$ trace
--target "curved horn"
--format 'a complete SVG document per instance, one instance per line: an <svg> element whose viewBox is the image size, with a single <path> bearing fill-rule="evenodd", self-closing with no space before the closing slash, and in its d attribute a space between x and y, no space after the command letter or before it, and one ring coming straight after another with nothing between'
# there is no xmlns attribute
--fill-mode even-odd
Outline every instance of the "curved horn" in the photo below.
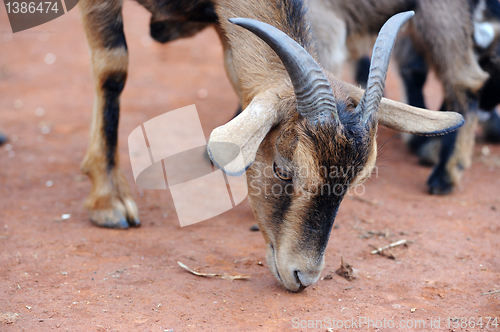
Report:
<svg viewBox="0 0 500 332"><path fill-rule="evenodd" d="M276 28L268 24L253 19L243 18L230 18L230 22L245 28L253 33L269 45L276 53L281 60L291 79L297 102L297 111L302 115L310 120L314 123L332 115L335 120L338 121L338 116L336 104L332 89L326 77L320 67L308 52L304 48L283 32Z"/></svg>
<svg viewBox="0 0 500 332"><path fill-rule="evenodd" d="M375 114L379 107L383 95L389 62L395 41L400 28L414 15L414 11L407 11L393 16L385 23L381 29L374 46L371 61L370 71L366 90L355 111L362 113L362 124L366 125L371 117Z"/></svg>

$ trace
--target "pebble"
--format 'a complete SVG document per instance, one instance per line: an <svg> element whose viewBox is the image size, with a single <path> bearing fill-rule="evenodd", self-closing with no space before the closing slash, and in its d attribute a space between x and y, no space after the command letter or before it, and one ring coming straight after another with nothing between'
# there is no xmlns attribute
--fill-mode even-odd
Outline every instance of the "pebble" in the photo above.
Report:
<svg viewBox="0 0 500 332"><path fill-rule="evenodd" d="M258 225L256 224L255 224L250 227L250 231L258 232L260 230Z"/></svg>
<svg viewBox="0 0 500 332"><path fill-rule="evenodd" d="M56 56L52 53L48 53L48 55L47 53L44 59L44 62L49 65L54 64L56 60Z"/></svg>

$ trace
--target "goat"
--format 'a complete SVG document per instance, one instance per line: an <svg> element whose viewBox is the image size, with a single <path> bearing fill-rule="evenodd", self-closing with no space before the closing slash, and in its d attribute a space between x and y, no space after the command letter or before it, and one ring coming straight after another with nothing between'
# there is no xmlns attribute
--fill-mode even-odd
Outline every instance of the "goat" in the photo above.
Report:
<svg viewBox="0 0 500 332"><path fill-rule="evenodd" d="M415 10L416 14L406 32L410 37L415 47L424 57L430 66L434 69L444 86L445 100L444 109L452 109L464 115L466 123L460 130L443 136L438 162L428 180L429 192L433 194L449 194L460 181L464 169L470 166L474 137L474 129L476 124L477 94L488 79L488 73L483 70L477 61L472 38L473 32L473 15L487 7L499 9L500 5L497 0L439 0L354 0L350 1L334 0L309 0L311 24L318 41L317 45L319 58L327 70L338 74L348 56L348 46L356 43L361 38L374 34L385 20L392 15L402 10ZM333 34L337 40L329 39Z"/></svg>
<svg viewBox="0 0 500 332"><path fill-rule="evenodd" d="M500 57L499 38L491 35L489 43L480 45L481 41L475 40L475 51L480 65L483 70L489 74L489 78L478 92L478 115L479 123L483 130L483 136L485 140L494 143L500 142L500 116L494 109L500 102L498 91L500 88ZM421 107L425 107L425 103L423 93L423 89L428 73L428 67L423 56L417 52L409 38L404 38L398 41L395 48L395 59L406 90L406 97L410 105ZM439 159L439 151L441 148L441 140L437 137L432 138L420 136L410 135L407 140L410 150L418 155L421 164L432 166L438 163ZM482 22L487 27L492 25L488 22ZM440 108L444 109L445 105Z"/></svg>
<svg viewBox="0 0 500 332"><path fill-rule="evenodd" d="M500 88L500 38L499 33L500 7L497 2L489 3L482 2L476 7L474 18L474 50L479 63L482 69L490 75L488 79L478 93L478 119L483 131L484 140L494 143L500 143L500 116L494 109L500 102L500 96L497 92ZM404 84L405 92L404 100L411 105L425 108L423 89L427 79L429 69L424 56L418 52L412 42L411 37L407 35L399 38L396 43L393 57L397 65L398 70ZM432 166L439 162L440 137L428 137L413 135L405 135L404 137L411 151L418 155L421 164ZM351 59L356 62L355 73L356 82L363 87L367 81L370 62L367 56L368 52L353 53L349 51ZM443 104L442 109L447 106Z"/></svg>
<svg viewBox="0 0 500 332"><path fill-rule="evenodd" d="M495 143L500 143L500 115L495 111L495 107L500 103L500 96L498 92L500 89L500 3L496 0L481 0L478 4L474 12L474 35L475 49L479 63L482 69L489 74L489 77L478 93L479 119L483 129L484 138L488 141Z"/></svg>
<svg viewBox="0 0 500 332"><path fill-rule="evenodd" d="M483 123L484 138L491 142L500 143L500 117L495 108L500 102L500 97L498 93L500 89L500 5L498 1L494 0L482 0L477 7L474 13L474 20L475 28L474 39L476 43L476 50L480 66L489 74L489 78L479 92L479 109L488 113L481 112Z"/></svg>
<svg viewBox="0 0 500 332"><path fill-rule="evenodd" d="M474 44L474 52L482 69L489 74L489 78L478 92L478 118L483 130L484 138L491 142L500 142L500 117L494 109L500 102L498 91L500 87L500 4L497 0L489 1L480 0L473 10ZM423 87L427 77L428 69L424 55L419 52L413 44L410 37L406 36L398 40L395 49L395 59L406 89L406 95L411 105L425 108L423 93ZM421 165L434 165L439 162L440 139L417 136L412 136L408 141L409 148L419 156ZM443 110L446 105L441 106Z"/></svg>
<svg viewBox="0 0 500 332"><path fill-rule="evenodd" d="M398 130L421 134L438 135L452 131L463 125L463 116L453 112L439 113L416 108L382 98L390 52L399 28L411 17L413 13L401 13L390 19L382 29L375 48L367 91L340 81L318 65L305 6L301 0L261 0L249 2L229 0L212 1L217 18L216 27L223 43L226 68L240 99L244 111L228 123L213 130L208 145L208 152L214 162L229 174L240 174L246 171L251 206L267 245L267 259L269 267L276 279L289 290L297 291L316 282L324 266L324 253L338 208L349 187L362 183L368 177L375 164L377 152L376 134L379 123ZM87 203L91 220L99 226L121 228L139 225L137 210L118 164L117 148L118 100L126 79L127 53L121 14L121 1L93 1L80 2L83 23L91 51L96 93L90 146L81 167L90 177L93 187ZM162 21L175 21L180 19L158 4L141 1L153 14L152 25ZM242 163L226 163L225 151L218 148L217 142L232 142L241 148ZM264 193L265 189L275 185L285 189L277 193ZM171 2L170 11L179 11L184 4ZM172 39L157 33L156 38L163 40ZM188 31L176 31L176 36L192 33ZM172 31L173 27L165 23L166 31Z"/></svg>

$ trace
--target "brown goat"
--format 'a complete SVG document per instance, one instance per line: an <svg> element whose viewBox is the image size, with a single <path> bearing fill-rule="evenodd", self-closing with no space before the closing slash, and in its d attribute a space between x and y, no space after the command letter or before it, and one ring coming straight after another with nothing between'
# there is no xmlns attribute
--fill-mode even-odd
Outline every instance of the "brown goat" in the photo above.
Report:
<svg viewBox="0 0 500 332"><path fill-rule="evenodd" d="M376 33L383 22L394 14L402 10L415 10L416 14L408 26L405 33L410 37L417 52L423 54L430 67L434 69L444 86L445 98L444 109L452 109L464 115L466 123L460 130L443 137L438 163L428 181L430 194L447 194L459 183L464 169L470 166L474 137L474 131L477 121L476 112L477 104L476 100L478 92L489 77L479 64L474 49L473 37L474 29L473 19L477 20L486 7L486 1L490 2L495 0L379 0L309 0L310 16L317 40L319 59L327 69L338 74L349 55L348 49L353 47L358 41ZM335 41L327 38L333 34L337 37Z"/></svg>
<svg viewBox="0 0 500 332"><path fill-rule="evenodd" d="M276 279L289 290L296 291L315 282L324 267L324 253L338 208L349 187L362 183L370 174L376 160L376 135L378 123L407 132L436 135L451 131L463 125L463 117L455 113L436 113L381 98L392 46L400 28L413 14L407 13L398 14L385 25L376 44L367 92L341 81L317 65L310 27L306 19L305 7L301 0L262 0L250 2L227 0L213 1L213 9L217 17L217 28L225 49L226 67L240 98L244 111L229 123L213 130L207 149L213 161L229 174L240 174L246 170L251 205L267 245L267 261ZM90 148L81 167L92 179L93 189L87 202L91 220L99 226L122 228L139 225L137 210L118 165L117 142L118 99L126 77L127 55L119 2L81 1L82 16L91 51L96 88L96 98ZM164 20L168 22L183 20L198 10L182 12L180 3L171 7L142 2L153 14L152 25ZM243 163L227 163L225 151L218 148L217 142L230 142L240 147ZM192 34L191 26L185 30L175 31L175 36ZM171 25L164 24L163 33L175 30ZM158 34L157 39L171 40ZM277 193L268 188L280 188ZM212 11L204 7L203 13Z"/></svg>

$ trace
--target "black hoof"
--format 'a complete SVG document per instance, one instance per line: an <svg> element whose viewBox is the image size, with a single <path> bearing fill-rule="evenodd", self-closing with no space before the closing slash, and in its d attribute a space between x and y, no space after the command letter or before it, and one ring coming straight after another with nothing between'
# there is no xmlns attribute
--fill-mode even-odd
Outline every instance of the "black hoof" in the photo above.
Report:
<svg viewBox="0 0 500 332"><path fill-rule="evenodd" d="M127 219L128 225L131 227L137 228L141 226L141 224L140 220L136 219L131 219L133 220Z"/></svg>
<svg viewBox="0 0 500 332"><path fill-rule="evenodd" d="M429 190L429 194L434 195L446 195L450 194L453 190L453 184L448 181L445 176L446 175L435 172L434 171L428 181Z"/></svg>
<svg viewBox="0 0 500 332"><path fill-rule="evenodd" d="M451 186L430 186L429 189L429 194L434 195L446 195L450 194L453 190L453 187Z"/></svg>

